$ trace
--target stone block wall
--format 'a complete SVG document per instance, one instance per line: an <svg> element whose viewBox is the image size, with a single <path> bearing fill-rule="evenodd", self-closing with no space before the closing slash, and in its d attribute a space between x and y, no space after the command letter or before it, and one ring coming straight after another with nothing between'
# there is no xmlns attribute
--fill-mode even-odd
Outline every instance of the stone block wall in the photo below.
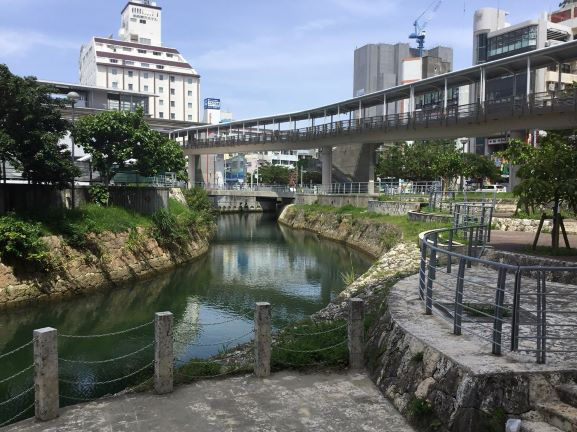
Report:
<svg viewBox="0 0 577 432"><path fill-rule="evenodd" d="M500 218L493 218L493 222L495 229L503 231L515 231L536 233L540 222L539 220L529 219L505 218ZM566 230L568 234L577 234L577 221L571 220L565 220L564 223ZM544 223L542 232L552 232L552 220L546 220Z"/></svg>
<svg viewBox="0 0 577 432"><path fill-rule="evenodd" d="M409 212L419 210L420 206L420 202L391 201L388 201L368 200L368 211L381 214L390 215L405 215Z"/></svg>

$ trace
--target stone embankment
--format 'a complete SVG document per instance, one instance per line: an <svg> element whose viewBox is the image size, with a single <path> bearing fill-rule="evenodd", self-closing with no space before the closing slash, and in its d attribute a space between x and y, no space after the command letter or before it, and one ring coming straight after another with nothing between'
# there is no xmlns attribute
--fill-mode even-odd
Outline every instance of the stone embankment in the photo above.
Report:
<svg viewBox="0 0 577 432"><path fill-rule="evenodd" d="M540 222L539 220L529 219L507 218L497 218L493 218L493 224L496 230L505 231L512 231L536 233ZM571 220L565 220L564 223L566 230L568 234L577 234L577 221ZM545 220L543 227L543 232L552 232L552 220Z"/></svg>
<svg viewBox="0 0 577 432"><path fill-rule="evenodd" d="M324 238L341 242L363 251L376 258L396 245L402 239L402 233L400 229L393 225L370 219L355 219L351 215L326 212L308 212L295 206L291 205L285 208L279 217L278 222L294 229L304 229L315 233Z"/></svg>
<svg viewBox="0 0 577 432"><path fill-rule="evenodd" d="M61 237L53 236L45 238L55 264L55 270L48 273L32 272L7 266L0 262L0 308L71 296L116 286L131 280L147 277L198 257L208 251L208 240L200 236L196 236L185 249L169 250L164 248L142 227L130 232L92 234L88 236L86 248L76 249L68 245Z"/></svg>

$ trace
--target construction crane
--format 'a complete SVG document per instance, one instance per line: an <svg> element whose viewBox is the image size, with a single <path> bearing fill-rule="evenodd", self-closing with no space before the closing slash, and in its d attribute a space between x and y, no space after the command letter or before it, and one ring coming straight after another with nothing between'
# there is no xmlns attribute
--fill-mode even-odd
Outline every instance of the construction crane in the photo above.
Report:
<svg viewBox="0 0 577 432"><path fill-rule="evenodd" d="M434 0L422 13L413 23L414 27L414 32L409 35L409 39L416 39L419 53L419 57L423 57L425 36L426 36L426 28L428 24L432 19L434 14L439 8L444 0Z"/></svg>

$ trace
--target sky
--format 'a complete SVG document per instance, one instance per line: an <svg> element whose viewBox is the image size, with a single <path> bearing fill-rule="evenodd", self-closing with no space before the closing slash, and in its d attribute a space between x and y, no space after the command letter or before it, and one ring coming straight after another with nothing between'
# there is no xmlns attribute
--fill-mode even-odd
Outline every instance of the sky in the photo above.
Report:
<svg viewBox="0 0 577 432"><path fill-rule="evenodd" d="M232 111L235 119L295 111L333 102L353 96L353 62L355 49L368 43L389 43L406 42L414 21L430 4L432 0L204 0L157 0L158 5L163 7L163 45L178 49L201 76L201 100L207 97L220 98L223 110ZM16 74L63 82L78 82L78 57L81 45L89 41L92 36L117 36L121 11L127 0L0 0L0 63L5 63ZM474 11L481 7L499 7L509 12L509 21L513 24L538 17L540 13L557 9L560 0L445 0L428 24L426 47L433 47L440 44L454 48L454 70L470 66L472 61L472 28Z"/></svg>

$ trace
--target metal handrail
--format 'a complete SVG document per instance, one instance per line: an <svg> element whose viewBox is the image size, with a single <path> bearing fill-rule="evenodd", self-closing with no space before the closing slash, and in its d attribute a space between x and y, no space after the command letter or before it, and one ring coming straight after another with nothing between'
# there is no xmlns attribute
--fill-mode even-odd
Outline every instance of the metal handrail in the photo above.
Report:
<svg viewBox="0 0 577 432"><path fill-rule="evenodd" d="M222 135L215 137L196 138L192 134L184 143L184 148L198 148L215 147L224 144L229 145L274 142L281 142L316 139L328 136L368 131L378 129L397 129L401 127L411 128L420 125L429 126L433 124L446 125L463 121L487 121L487 116L509 114L513 116L535 113L563 111L570 107L577 110L577 88L566 91L553 93L547 92L533 94L521 97L510 97L455 106L450 106L445 109L438 107L431 107L422 109L409 113L393 114L345 120L333 121L329 123L301 128L284 130L276 129L259 129L258 132L241 130L238 126L234 129L222 125L222 132L229 131L230 135ZM199 129L200 134L205 133Z"/></svg>
<svg viewBox="0 0 577 432"><path fill-rule="evenodd" d="M569 272L577 274L577 267L557 266L513 265L483 258L483 252L489 236L493 206L483 203L457 203L454 215L454 227L432 230L422 234L421 257L418 287L420 296L425 305L425 312L430 315L434 313L444 319L453 321L453 331L457 336L466 331L491 342L493 354L500 355L505 345L503 338L509 337L510 351L535 353L537 363L545 363L548 355L569 354L577 352L577 336L560 334L560 328L571 326L577 327L577 306L560 307L555 298L567 299L574 295L574 286L559 284L556 288L557 292L547 293L547 273ZM495 277L489 284L467 277L467 270L474 264L480 269L475 272L475 276ZM470 214L481 209L481 223L473 223L468 219L461 220L457 213L465 211ZM556 314L566 318L575 315L575 323L561 325L550 317ZM486 321L476 320L462 321L466 313L482 317ZM507 274L515 274L514 286L507 286ZM479 301L482 306L473 306L464 300L465 293L467 298ZM437 271L451 277L451 281L438 280ZM440 238L449 236L446 245L439 244ZM487 328L487 318L493 318L492 329ZM457 243L459 233L463 233L464 243ZM458 262L458 272L453 275L453 266ZM467 290L465 283L474 285L474 290ZM506 319L506 313L510 312L511 320ZM528 297L535 298L533 305ZM558 293L566 286L566 292ZM510 305L504 302L508 296ZM555 347L559 340L563 345ZM454 250L460 246L464 251ZM435 299L441 295L441 302ZM455 299L447 303L447 298ZM447 262L440 265L444 258ZM532 282L537 288L531 287ZM522 278L528 273L529 277Z"/></svg>

